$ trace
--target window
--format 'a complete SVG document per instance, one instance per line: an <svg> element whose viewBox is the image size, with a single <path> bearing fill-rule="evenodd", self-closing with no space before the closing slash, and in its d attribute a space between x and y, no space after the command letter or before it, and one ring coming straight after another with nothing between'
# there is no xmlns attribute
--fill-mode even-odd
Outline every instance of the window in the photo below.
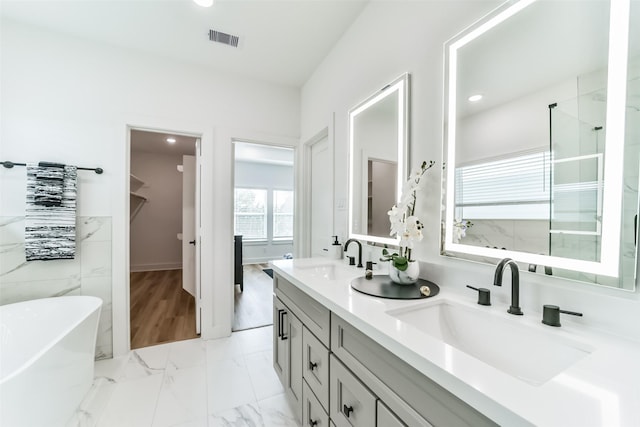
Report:
<svg viewBox="0 0 640 427"><path fill-rule="evenodd" d="M293 223L294 201L294 196L293 191L274 190L273 195L273 239L289 239L293 238Z"/></svg>
<svg viewBox="0 0 640 427"><path fill-rule="evenodd" d="M456 209L455 218L474 219L549 219L550 183L550 151L523 154L505 159L460 167L456 169L455 188Z"/></svg>
<svg viewBox="0 0 640 427"><path fill-rule="evenodd" d="M261 189L253 189L235 188L234 228L237 235L242 235L246 240L257 239L267 239L267 190Z"/></svg>

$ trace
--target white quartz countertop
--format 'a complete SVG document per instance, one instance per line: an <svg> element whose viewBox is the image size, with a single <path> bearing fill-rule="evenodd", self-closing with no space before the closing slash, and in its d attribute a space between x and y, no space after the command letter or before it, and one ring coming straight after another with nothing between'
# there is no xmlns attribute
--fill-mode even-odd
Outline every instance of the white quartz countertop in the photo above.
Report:
<svg viewBox="0 0 640 427"><path fill-rule="evenodd" d="M640 426L640 343L634 342L590 330L562 315L562 327L554 328L541 324L541 312L525 312L525 316L515 316L505 313L508 307L498 302L489 307L476 305L477 294L471 290L464 294L448 289L446 283L437 283L441 290L437 296L415 300L396 300L373 297L353 290L350 286L351 279L364 275L364 269L346 265L345 261L335 261L321 258L272 261L271 265L276 272L406 362L497 423L504 426L534 425L539 426L592 426L615 427ZM590 348L590 353L542 384L536 385L501 371L402 321L388 313L402 308L430 304L440 299L450 300L476 310L488 312L505 322L517 322L527 328L535 328L536 333L553 334L555 338L578 342ZM478 330L477 334L491 334L491 330ZM510 342L503 342L506 353L509 348Z"/></svg>

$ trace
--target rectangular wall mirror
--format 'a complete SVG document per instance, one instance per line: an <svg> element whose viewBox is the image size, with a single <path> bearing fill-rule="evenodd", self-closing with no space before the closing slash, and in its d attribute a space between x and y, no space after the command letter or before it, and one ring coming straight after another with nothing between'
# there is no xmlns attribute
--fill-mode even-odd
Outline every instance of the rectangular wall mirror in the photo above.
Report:
<svg viewBox="0 0 640 427"><path fill-rule="evenodd" d="M443 214L442 255L494 263L506 256L517 261L521 267L530 271L630 290L636 288L638 197L640 143L640 3L627 1L582 1L578 2L521 0L509 2L445 44L446 77L445 86L445 210Z"/></svg>
<svg viewBox="0 0 640 427"><path fill-rule="evenodd" d="M387 213L398 201L402 184L405 180L408 148L408 114L409 74L403 74L349 111L349 143L350 151L349 196L349 237L380 243L397 244L397 240L390 237L390 223Z"/></svg>

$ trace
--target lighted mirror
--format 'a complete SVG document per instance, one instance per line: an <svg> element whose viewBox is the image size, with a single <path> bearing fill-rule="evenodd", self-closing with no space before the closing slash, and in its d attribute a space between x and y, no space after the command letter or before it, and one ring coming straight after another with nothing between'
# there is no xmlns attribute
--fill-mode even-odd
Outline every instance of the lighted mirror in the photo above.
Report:
<svg viewBox="0 0 640 427"><path fill-rule="evenodd" d="M638 2L620 1L596 1L582 2L521 0L509 2L447 43L445 47L446 72L445 145L445 202L442 249L444 255L494 263L505 256L516 260L522 268L534 272L627 289L634 289L636 272L639 150L640 139L639 34Z"/></svg>
<svg viewBox="0 0 640 427"><path fill-rule="evenodd" d="M400 197L400 190L405 177L405 170L407 162L407 143L409 74L404 74L375 93L349 111L350 172L349 177L349 236L371 242L396 244L398 240L390 237L390 223L387 213Z"/></svg>

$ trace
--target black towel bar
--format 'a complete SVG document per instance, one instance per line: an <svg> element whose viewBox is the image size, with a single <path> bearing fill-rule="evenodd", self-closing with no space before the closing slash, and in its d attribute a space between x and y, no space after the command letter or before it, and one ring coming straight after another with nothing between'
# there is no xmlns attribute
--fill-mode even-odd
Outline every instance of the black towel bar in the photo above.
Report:
<svg viewBox="0 0 640 427"><path fill-rule="evenodd" d="M14 167L15 166L26 166L26 163L17 163L9 161L5 161L1 162L4 167L9 169ZM88 170L95 171L96 174L101 174L105 171L101 168L91 168L77 167L78 170Z"/></svg>

